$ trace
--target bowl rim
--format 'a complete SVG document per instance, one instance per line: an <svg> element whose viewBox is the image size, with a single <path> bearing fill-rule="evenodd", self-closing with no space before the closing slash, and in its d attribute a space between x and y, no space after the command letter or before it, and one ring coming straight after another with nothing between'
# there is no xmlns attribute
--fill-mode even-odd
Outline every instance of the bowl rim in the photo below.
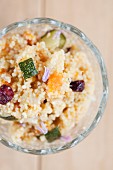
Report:
<svg viewBox="0 0 113 170"><path fill-rule="evenodd" d="M107 73L103 58L99 50L85 34L77 28L69 24L59 21L49 18L33 18L31 19L27 19L23 21L17 22L14 23L7 26L0 30L0 38L1 38L7 33L10 31L15 30L13 29L17 28L33 24L50 24L54 26L60 27L60 28L65 30L70 31L79 36L79 38L81 38L93 53L97 59L98 63L100 67L101 73L102 78L103 90L102 96L99 108L97 113L91 125L87 128L74 139L70 142L60 147L54 148L41 149L37 150L31 149L27 149L13 143L8 141L1 137L0 138L0 142L6 146L13 149L26 153L37 155L42 155L56 153L73 147L76 145L88 136L92 130L96 127L102 117L103 114L106 106L108 95L108 82Z"/></svg>

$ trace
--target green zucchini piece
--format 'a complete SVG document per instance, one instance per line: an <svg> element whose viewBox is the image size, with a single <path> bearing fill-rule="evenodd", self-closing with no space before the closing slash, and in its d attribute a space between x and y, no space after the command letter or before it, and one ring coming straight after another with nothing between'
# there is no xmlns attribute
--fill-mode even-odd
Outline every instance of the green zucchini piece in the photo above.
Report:
<svg viewBox="0 0 113 170"><path fill-rule="evenodd" d="M24 78L27 79L34 76L38 74L37 70L36 69L32 58L30 58L24 61L19 63L19 66L21 70L23 73Z"/></svg>
<svg viewBox="0 0 113 170"><path fill-rule="evenodd" d="M63 48L66 42L66 38L62 32L60 35L60 41L59 48Z"/></svg>
<svg viewBox="0 0 113 170"><path fill-rule="evenodd" d="M42 36L40 41L43 42L41 41L45 42L45 43L48 48L53 50L57 48L63 48L63 46L64 46L66 42L66 38L62 32L61 34L59 30L52 30L48 32L43 36Z"/></svg>
<svg viewBox="0 0 113 170"><path fill-rule="evenodd" d="M58 127L56 127L50 131L46 134L45 135L45 136L48 141L48 142L52 142L57 139L61 137L61 134Z"/></svg>
<svg viewBox="0 0 113 170"><path fill-rule="evenodd" d="M10 116L5 117L0 115L0 119L1 118L5 120L12 121L16 120L18 119L13 116L12 115Z"/></svg>

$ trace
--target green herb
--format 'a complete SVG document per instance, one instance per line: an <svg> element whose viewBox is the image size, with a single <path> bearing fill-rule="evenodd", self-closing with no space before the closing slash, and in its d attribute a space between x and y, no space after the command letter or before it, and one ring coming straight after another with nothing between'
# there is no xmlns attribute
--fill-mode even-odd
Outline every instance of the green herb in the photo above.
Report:
<svg viewBox="0 0 113 170"><path fill-rule="evenodd" d="M46 45L49 49L53 50L57 48L63 48L63 46L64 46L66 42L66 38L63 33L60 32L62 31L56 30L52 30L48 32L43 36L42 36L40 41L44 41Z"/></svg>
<svg viewBox="0 0 113 170"><path fill-rule="evenodd" d="M52 142L57 139L61 137L61 134L58 127L56 127L50 131L46 134L45 135L45 136L48 141L48 142Z"/></svg>
<svg viewBox="0 0 113 170"><path fill-rule="evenodd" d="M37 74L38 74L37 70L36 69L32 58L30 58L24 61L19 63L19 66L21 70L23 73L24 78L27 79L36 75Z"/></svg>

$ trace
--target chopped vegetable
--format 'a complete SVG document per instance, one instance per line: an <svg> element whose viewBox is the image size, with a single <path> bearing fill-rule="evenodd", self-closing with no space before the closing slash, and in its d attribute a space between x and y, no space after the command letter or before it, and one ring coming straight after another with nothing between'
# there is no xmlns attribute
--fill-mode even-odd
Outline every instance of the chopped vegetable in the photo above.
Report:
<svg viewBox="0 0 113 170"><path fill-rule="evenodd" d="M62 32L57 30L52 30L48 32L43 36L42 36L40 41L44 41L46 45L48 48L53 50L57 48L63 48L63 46L64 46L66 42L66 38Z"/></svg>
<svg viewBox="0 0 113 170"><path fill-rule="evenodd" d="M60 35L60 43L59 48L63 48L66 42L66 38L62 32Z"/></svg>
<svg viewBox="0 0 113 170"><path fill-rule="evenodd" d="M43 77L42 76L42 81L45 82L47 81L49 77L50 71L47 67L45 67L45 71Z"/></svg>
<svg viewBox="0 0 113 170"><path fill-rule="evenodd" d="M33 59L31 58L28 59L24 61L19 63L19 66L21 70L24 74L23 75L25 79L27 79L34 76L38 74L38 73L34 65Z"/></svg>
<svg viewBox="0 0 113 170"><path fill-rule="evenodd" d="M44 134L44 130L39 126L36 127L36 128L40 133Z"/></svg>
<svg viewBox="0 0 113 170"><path fill-rule="evenodd" d="M0 119L1 118L5 120L12 121L17 120L15 117L11 115L12 116L9 116L5 117L0 115Z"/></svg>
<svg viewBox="0 0 113 170"><path fill-rule="evenodd" d="M54 73L50 75L47 85L48 85L48 88L50 92L57 90L60 90L60 88L62 84L62 76L61 72L60 74L56 72L54 72Z"/></svg>
<svg viewBox="0 0 113 170"><path fill-rule="evenodd" d="M64 141L69 142L71 141L71 136L61 136L61 138L60 139Z"/></svg>
<svg viewBox="0 0 113 170"><path fill-rule="evenodd" d="M36 127L39 132L43 134L47 134L48 130L46 127L46 126L42 121L41 123L41 127L39 126Z"/></svg>
<svg viewBox="0 0 113 170"><path fill-rule="evenodd" d="M48 133L48 129L47 129L45 124L42 122L41 121L41 126L44 132L44 134L47 134Z"/></svg>
<svg viewBox="0 0 113 170"><path fill-rule="evenodd" d="M14 93L11 87L7 85L2 85L0 88L0 104L5 105L10 101L13 99L14 95Z"/></svg>
<svg viewBox="0 0 113 170"><path fill-rule="evenodd" d="M26 127L26 123L20 123L21 126L25 128Z"/></svg>
<svg viewBox="0 0 113 170"><path fill-rule="evenodd" d="M55 128L48 132L45 136L48 141L48 142L52 142L57 139L61 137L61 134L58 127L55 127Z"/></svg>
<svg viewBox="0 0 113 170"><path fill-rule="evenodd" d="M84 80L78 80L76 81L72 81L70 84L70 88L75 92L82 92L83 91L85 87L85 83Z"/></svg>

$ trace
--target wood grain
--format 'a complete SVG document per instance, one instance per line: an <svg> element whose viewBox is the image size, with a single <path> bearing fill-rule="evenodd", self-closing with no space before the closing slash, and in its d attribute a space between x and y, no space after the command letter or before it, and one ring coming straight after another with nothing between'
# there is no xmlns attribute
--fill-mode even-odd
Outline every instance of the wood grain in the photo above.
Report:
<svg viewBox="0 0 113 170"><path fill-rule="evenodd" d="M113 50L112 46L113 38L113 1L111 0L105 1L107 0L78 0L80 1L74 0L46 0L46 17L48 17L63 21L70 24L74 25L86 33L89 38L97 45L104 57L106 63L110 85L111 89L113 86L113 77L112 75L113 69L112 65L113 61ZM81 169L88 170L112 170L113 168L113 122L112 124L113 119L112 108L111 109L113 98L113 93L110 93L107 108L104 116L97 128L91 133L91 135L78 145L76 147L58 154L42 157L42 170L52 170L54 167L54 170L60 169L65 170L83 170Z"/></svg>
<svg viewBox="0 0 113 170"><path fill-rule="evenodd" d="M109 80L111 89L113 86L113 77L112 75L113 69L112 65L113 61L113 50L112 46L113 38L113 0L78 0L80 1L74 0L17 0L13 1L5 0L0 0L0 27L2 27L16 21L19 21L27 18L40 17L44 17L44 16L60 20L74 25L79 28L86 33L89 38L96 44L102 53L104 57L107 67ZM58 170L83 170L113 170L113 126L112 119L113 121L112 107L113 93L110 93L109 100L105 114L102 120L98 126L91 134L91 135L78 145L76 147L58 154L46 156L39 157L25 154L14 151L0 144L0 170L32 170Z"/></svg>
<svg viewBox="0 0 113 170"><path fill-rule="evenodd" d="M4 146L0 145L0 170L32 170L30 169L34 170L38 170L36 169L40 170L40 165L38 164L39 162L39 158L37 161L37 157L32 155L29 155L15 151Z"/></svg>
<svg viewBox="0 0 113 170"><path fill-rule="evenodd" d="M3 27L7 25L16 21L20 21L25 19L28 18L38 17L38 16L42 15L40 9L41 4L41 0L4 0L0 0L0 27ZM22 153L20 153L16 151L10 150L12 149L7 148L1 144L0 145L0 170L32 170L40 170L40 157L38 156L33 156Z"/></svg>
<svg viewBox="0 0 113 170"><path fill-rule="evenodd" d="M2 27L9 24L14 22L23 20L27 18L31 18L36 17L39 15L40 15L40 11L38 10L38 6L40 6L40 1L42 0L0 0L0 26L2 26Z"/></svg>

